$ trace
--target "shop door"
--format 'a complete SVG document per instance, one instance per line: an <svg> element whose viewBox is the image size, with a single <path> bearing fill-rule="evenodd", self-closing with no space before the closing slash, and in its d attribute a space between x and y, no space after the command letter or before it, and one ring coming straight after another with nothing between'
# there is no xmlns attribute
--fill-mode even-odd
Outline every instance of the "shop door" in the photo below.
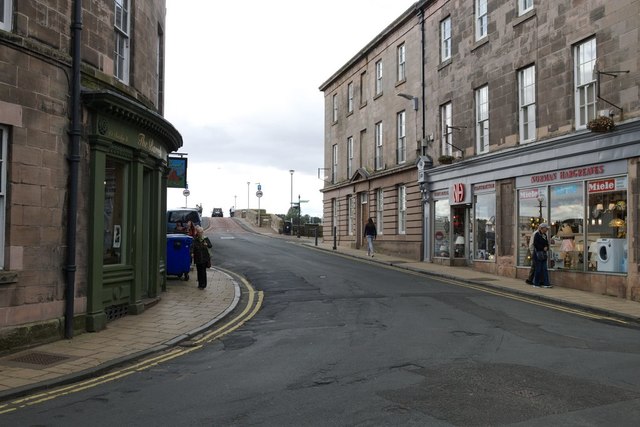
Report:
<svg viewBox="0 0 640 427"><path fill-rule="evenodd" d="M153 226L152 221L148 220L152 218L151 211L151 199L152 195L151 186L151 178L152 178L150 170L145 168L143 174L143 191L142 214L143 219L142 224L142 238L144 243L142 253L140 254L141 264L141 276L142 280L141 287L142 297L145 298L149 297L149 293L151 276L151 272L155 271L151 263L150 249L154 246L151 243L151 230Z"/></svg>
<svg viewBox="0 0 640 427"><path fill-rule="evenodd" d="M452 206L452 223L454 251L453 254L455 259L468 259L469 236L467 224L468 218L468 208L465 206Z"/></svg>
<svg viewBox="0 0 640 427"><path fill-rule="evenodd" d="M355 226L356 227L355 234L355 248L359 250L362 246L364 237L363 233L365 218L366 214L365 209L367 205L363 202L363 198L366 193L359 193L357 198L358 200L356 211L356 215Z"/></svg>

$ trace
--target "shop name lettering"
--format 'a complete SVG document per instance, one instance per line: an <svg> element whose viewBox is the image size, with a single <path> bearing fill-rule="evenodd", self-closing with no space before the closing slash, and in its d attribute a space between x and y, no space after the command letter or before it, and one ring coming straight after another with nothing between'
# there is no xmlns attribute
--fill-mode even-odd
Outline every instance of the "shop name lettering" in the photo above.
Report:
<svg viewBox="0 0 640 427"><path fill-rule="evenodd" d="M143 149L157 155L158 157L161 155L161 151L159 147L157 147L154 140L152 139L147 139L145 135L141 133L138 136L138 146Z"/></svg>
<svg viewBox="0 0 640 427"><path fill-rule="evenodd" d="M604 173L604 167L605 166L601 165L596 166L572 169L557 172L553 172L539 175L535 175L531 177L531 183L542 183L554 181L560 179L560 180L591 176L596 175L600 175Z"/></svg>

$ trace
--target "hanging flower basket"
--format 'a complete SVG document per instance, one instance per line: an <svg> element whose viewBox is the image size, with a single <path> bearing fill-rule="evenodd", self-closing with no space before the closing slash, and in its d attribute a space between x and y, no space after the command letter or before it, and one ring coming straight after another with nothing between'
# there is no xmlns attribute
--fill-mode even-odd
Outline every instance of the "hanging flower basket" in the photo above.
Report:
<svg viewBox="0 0 640 427"><path fill-rule="evenodd" d="M593 132L607 132L612 130L615 128L615 124L612 118L604 116L600 116L588 122L587 128Z"/></svg>
<svg viewBox="0 0 640 427"><path fill-rule="evenodd" d="M454 157L449 155L443 155L438 158L438 162L441 164L452 164L454 160Z"/></svg>

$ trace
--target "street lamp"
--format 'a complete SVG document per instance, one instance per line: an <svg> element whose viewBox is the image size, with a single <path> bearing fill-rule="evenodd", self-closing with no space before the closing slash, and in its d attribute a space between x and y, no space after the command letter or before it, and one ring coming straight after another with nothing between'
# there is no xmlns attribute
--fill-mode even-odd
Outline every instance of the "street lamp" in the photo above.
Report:
<svg viewBox="0 0 640 427"><path fill-rule="evenodd" d="M293 175L295 171L293 169L289 170L289 171L291 175L291 185L290 190L291 188L290 199L290 211L293 205Z"/></svg>
<svg viewBox="0 0 640 427"><path fill-rule="evenodd" d="M250 204L250 182L247 182L247 211L249 210Z"/></svg>
<svg viewBox="0 0 640 427"><path fill-rule="evenodd" d="M545 198L543 194L540 194L537 198L539 206L539 215L538 220L539 218L539 223L542 223L543 221L543 213L542 211L543 203L545 200Z"/></svg>

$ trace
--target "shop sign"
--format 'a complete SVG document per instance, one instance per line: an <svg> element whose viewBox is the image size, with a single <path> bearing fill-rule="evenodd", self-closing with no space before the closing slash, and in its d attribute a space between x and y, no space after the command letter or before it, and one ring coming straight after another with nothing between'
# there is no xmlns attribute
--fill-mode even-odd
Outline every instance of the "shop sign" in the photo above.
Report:
<svg viewBox="0 0 640 427"><path fill-rule="evenodd" d="M489 182L487 183L474 184L473 186L473 190L474 194L483 193L494 192L495 190L495 182Z"/></svg>
<svg viewBox="0 0 640 427"><path fill-rule="evenodd" d="M558 170L549 171L532 175L521 176L516 178L516 184L517 188L525 187L533 185L545 185L554 184L565 181L570 181L595 179L598 180L605 179L602 177L627 173L627 164L624 160L586 166L582 166Z"/></svg>
<svg viewBox="0 0 640 427"><path fill-rule="evenodd" d="M457 205L467 203L468 193L466 189L466 185L463 183L454 183L451 189L450 197L450 201L452 205Z"/></svg>
<svg viewBox="0 0 640 427"><path fill-rule="evenodd" d="M615 179L611 178L613 179L608 179L596 181L588 182L588 193L610 192L615 190L616 186Z"/></svg>

